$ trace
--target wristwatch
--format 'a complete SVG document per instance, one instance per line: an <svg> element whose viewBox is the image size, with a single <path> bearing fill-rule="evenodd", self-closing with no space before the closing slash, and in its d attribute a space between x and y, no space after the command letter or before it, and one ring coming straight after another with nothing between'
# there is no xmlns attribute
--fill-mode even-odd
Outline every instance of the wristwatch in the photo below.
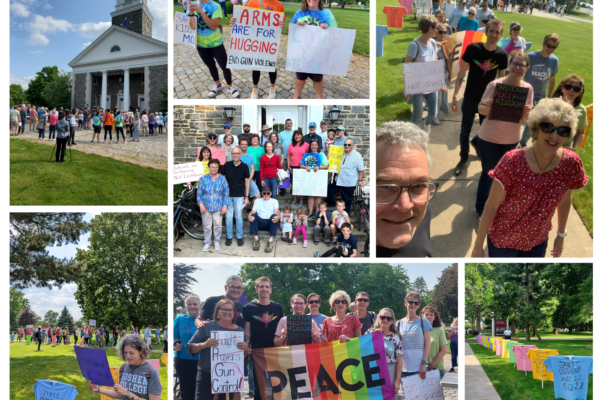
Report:
<svg viewBox="0 0 600 400"><path fill-rule="evenodd" d="M425 364L427 366L428 365L427 361L423 360L421 360L421 364Z"/></svg>
<svg viewBox="0 0 600 400"><path fill-rule="evenodd" d="M563 237L563 238L567 236L567 232L566 228L564 233L561 233L557 228L557 234L559 237Z"/></svg>

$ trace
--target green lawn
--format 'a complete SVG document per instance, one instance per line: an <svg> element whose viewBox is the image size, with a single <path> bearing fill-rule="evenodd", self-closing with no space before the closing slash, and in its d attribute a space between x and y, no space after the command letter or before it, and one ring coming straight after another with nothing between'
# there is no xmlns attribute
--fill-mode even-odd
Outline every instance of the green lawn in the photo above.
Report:
<svg viewBox="0 0 600 400"><path fill-rule="evenodd" d="M369 10L349 9L344 9L330 8L331 11L335 17L339 28L348 29L356 29L356 35L353 49L353 53L359 54L365 56L369 56ZM286 24L281 32L287 36L289 23L298 9L300 9L300 5L296 6L291 6L285 5ZM183 6L175 6L173 11L183 12ZM228 16L229 18L232 8L231 3L227 3ZM222 24L228 24L229 19L222 21Z"/></svg>
<svg viewBox="0 0 600 400"><path fill-rule="evenodd" d="M68 148L64 163L56 163L54 159L49 160L53 147L24 140L16 139L10 141L10 205L167 205L168 198L168 172L96 155L73 150L71 163Z"/></svg>
<svg viewBox="0 0 600 400"><path fill-rule="evenodd" d="M89 389L86 381L82 376L76 358L73 346L53 345L42 344L41 351L37 352L37 344L31 344L10 342L10 400L30 399L34 398L33 387L37 379L55 380L75 386L79 394L76 399L92 399L92 394ZM168 400L168 376L166 366L161 362L160 377L163 388L161 400ZM118 358L114 349L106 349L108 359L110 366L120 366L124 361ZM150 359L160 359L162 354L152 353ZM95 395L95 399L99 399L99 395Z"/></svg>
<svg viewBox="0 0 600 400"><path fill-rule="evenodd" d="M589 332L574 332L570 334L567 332L561 332L557 335L555 335L551 332L540 332L540 336L542 339L547 338L562 338L560 339L567 338L592 338L593 333ZM523 340L526 336L526 332L519 332L514 335L520 339L518 340ZM535 337L531 332L530 336L531 340L538 340L536 335Z"/></svg>
<svg viewBox="0 0 600 400"><path fill-rule="evenodd" d="M520 399L527 400L550 400L554 399L554 387L553 382L549 381L544 382L544 389L541 388L541 381L533 379L531 372L528 372L527 377L523 371L517 371L513 364L498 356L492 351L475 342L469 344L475 354L500 397L504 400ZM550 341L544 341L543 349L557 349L560 355L570 355L593 356L592 344L592 340L554 340ZM593 399L593 373L589 376L588 399ZM467 383L470 378L466 376Z"/></svg>

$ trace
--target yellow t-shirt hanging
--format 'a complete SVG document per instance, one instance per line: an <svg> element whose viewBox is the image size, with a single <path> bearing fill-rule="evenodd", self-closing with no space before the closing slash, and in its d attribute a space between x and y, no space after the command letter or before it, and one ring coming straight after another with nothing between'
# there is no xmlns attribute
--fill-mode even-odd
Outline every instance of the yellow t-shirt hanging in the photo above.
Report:
<svg viewBox="0 0 600 400"><path fill-rule="evenodd" d="M527 353L527 357L531 360L532 364L533 379L545 381L553 381L553 373L548 371L545 365L544 360L551 356L555 356L559 355L558 351L554 349L530 349Z"/></svg>

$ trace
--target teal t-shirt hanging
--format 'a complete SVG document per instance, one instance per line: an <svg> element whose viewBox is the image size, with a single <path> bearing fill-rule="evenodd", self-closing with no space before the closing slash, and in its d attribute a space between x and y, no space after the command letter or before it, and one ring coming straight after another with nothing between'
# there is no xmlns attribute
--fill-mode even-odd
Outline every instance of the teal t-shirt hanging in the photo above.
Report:
<svg viewBox="0 0 600 400"><path fill-rule="evenodd" d="M562 356L549 356L544 362L546 369L554 374L554 384L555 398L560 398L568 400L572 400L587 399L589 376L593 371L593 357L579 356L568 357Z"/></svg>
<svg viewBox="0 0 600 400"><path fill-rule="evenodd" d="M36 400L53 399L70 400L74 400L78 394L78 392L74 386L60 382L44 380L38 380L33 387Z"/></svg>

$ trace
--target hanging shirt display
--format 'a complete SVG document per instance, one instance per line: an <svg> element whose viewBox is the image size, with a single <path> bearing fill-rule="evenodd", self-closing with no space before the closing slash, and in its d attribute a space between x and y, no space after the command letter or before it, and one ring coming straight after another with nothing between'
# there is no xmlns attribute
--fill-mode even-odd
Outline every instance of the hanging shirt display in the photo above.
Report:
<svg viewBox="0 0 600 400"><path fill-rule="evenodd" d="M67 384L61 382L45 380L37 380L36 384L33 387L36 400L49 399L74 400L78 393L76 389L73 385Z"/></svg>
<svg viewBox="0 0 600 400"><path fill-rule="evenodd" d="M544 362L547 370L554 374L554 384L555 398L562 398L568 400L588 399L588 386L589 376L593 371L593 358L588 356L549 356Z"/></svg>
<svg viewBox="0 0 600 400"><path fill-rule="evenodd" d="M527 356L532 362L533 378L537 380L548 381L553 381L553 373L548 371L543 361L550 356L554 356L559 354L557 350L553 349L532 349L528 351Z"/></svg>
<svg viewBox="0 0 600 400"><path fill-rule="evenodd" d="M533 345L520 345L518 346L513 346L513 350L516 356L517 370L522 371L532 371L532 367L531 360L527 356L528 351L531 349L537 349L537 346Z"/></svg>

